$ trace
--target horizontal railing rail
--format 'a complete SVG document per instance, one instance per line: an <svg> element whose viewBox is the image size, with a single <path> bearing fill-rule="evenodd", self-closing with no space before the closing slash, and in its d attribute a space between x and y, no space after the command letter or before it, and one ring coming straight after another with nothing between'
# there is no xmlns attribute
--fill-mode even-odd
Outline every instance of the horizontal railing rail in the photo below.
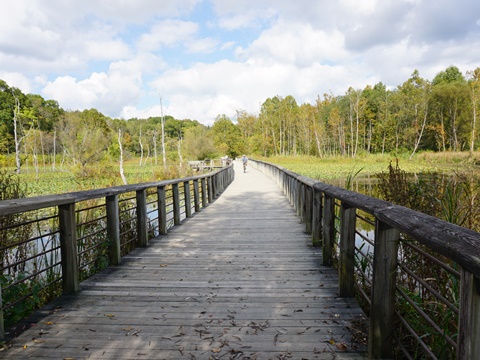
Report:
<svg viewBox="0 0 480 360"><path fill-rule="evenodd" d="M189 218L215 200L234 179L233 165L206 174L178 179L113 187L79 192L0 201L0 341L6 338L5 328L12 326L39 307L63 293L68 294L78 292L80 282L109 265L121 264L121 257L137 247L147 247L149 239L167 232L172 226L179 225L185 218Z"/></svg>
<svg viewBox="0 0 480 360"><path fill-rule="evenodd" d="M368 349L370 357L375 359L386 358L476 359L480 350L480 234L476 232L419 212L375 198L329 185L266 162L250 160L252 165L275 180L284 192L311 235L313 243L322 246L324 265L337 265L339 273L339 295L343 297L357 297L369 317Z"/></svg>

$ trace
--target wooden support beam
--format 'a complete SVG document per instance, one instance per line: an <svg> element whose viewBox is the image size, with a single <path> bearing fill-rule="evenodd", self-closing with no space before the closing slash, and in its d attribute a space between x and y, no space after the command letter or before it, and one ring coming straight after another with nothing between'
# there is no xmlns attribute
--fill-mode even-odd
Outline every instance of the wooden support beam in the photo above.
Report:
<svg viewBox="0 0 480 360"><path fill-rule="evenodd" d="M109 265L119 265L121 262L120 230L119 208L118 195L106 196L106 206L107 228L107 236L109 243Z"/></svg>
<svg viewBox="0 0 480 360"><path fill-rule="evenodd" d="M148 246L148 228L147 209L146 190L136 190L136 202L137 222L137 226L138 246L143 247Z"/></svg>
<svg viewBox="0 0 480 360"><path fill-rule="evenodd" d="M166 193L165 186L160 186L158 187L157 188L157 195L158 211L159 233L162 234L167 234L167 214L166 197Z"/></svg>
<svg viewBox="0 0 480 360"><path fill-rule="evenodd" d="M58 206L61 255L62 278L63 286L63 292L66 294L73 294L79 292L79 262L77 249L76 232L75 203L71 203Z"/></svg>
<svg viewBox="0 0 480 360"><path fill-rule="evenodd" d="M340 225L340 243L339 276L339 295L342 297L354 297L354 270L355 248L356 213L356 208L351 207L344 203L341 204Z"/></svg>
<svg viewBox="0 0 480 360"><path fill-rule="evenodd" d="M371 302L371 309L375 309L370 314L369 343L369 357L372 359L388 359L393 358L393 350L395 305L396 277L398 258L399 231L391 227L377 219L376 221L372 287Z"/></svg>

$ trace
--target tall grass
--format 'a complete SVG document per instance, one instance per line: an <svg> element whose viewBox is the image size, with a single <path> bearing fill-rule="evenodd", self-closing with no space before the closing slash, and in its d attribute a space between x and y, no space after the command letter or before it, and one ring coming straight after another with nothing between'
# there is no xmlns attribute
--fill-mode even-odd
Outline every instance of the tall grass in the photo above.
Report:
<svg viewBox="0 0 480 360"><path fill-rule="evenodd" d="M19 179L24 183L29 183L27 196L47 195L95 189L123 185L117 164L113 162L101 162L81 168L65 165L61 167L57 166L54 171L51 167L42 168L37 175L34 169L22 169ZM124 170L125 176L129 184L159 181L169 179L189 176L193 174L192 170L185 166L181 167L176 164L172 164L164 168L162 163L157 165L149 163L140 166L137 159L132 159L124 162ZM5 170L13 173L13 169L9 168Z"/></svg>

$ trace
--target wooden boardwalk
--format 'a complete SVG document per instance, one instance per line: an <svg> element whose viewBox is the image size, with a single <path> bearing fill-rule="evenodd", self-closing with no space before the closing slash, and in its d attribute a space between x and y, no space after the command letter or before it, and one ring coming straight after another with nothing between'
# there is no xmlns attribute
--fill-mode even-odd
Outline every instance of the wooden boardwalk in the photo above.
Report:
<svg viewBox="0 0 480 360"><path fill-rule="evenodd" d="M138 249L122 259L122 266L111 267L81 284L81 292L73 296L64 296L50 307L50 314L15 339L11 348L0 353L0 358L13 359L288 359L362 359L367 348L352 339L352 331L363 314L354 300L337 298L338 285L337 270L321 266L321 250L311 247L309 237L282 193L270 179L250 167L245 174L236 163L236 179L220 198L189 220L170 230L168 235L151 240L148 248Z"/></svg>

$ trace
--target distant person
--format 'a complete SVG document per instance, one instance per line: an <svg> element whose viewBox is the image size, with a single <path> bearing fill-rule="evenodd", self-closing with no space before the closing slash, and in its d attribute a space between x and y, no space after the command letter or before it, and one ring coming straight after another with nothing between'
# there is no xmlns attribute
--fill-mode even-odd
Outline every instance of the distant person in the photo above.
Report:
<svg viewBox="0 0 480 360"><path fill-rule="evenodd" d="M242 161L244 173L246 172L247 162L248 164L248 159L245 154L244 156L243 154Z"/></svg>

